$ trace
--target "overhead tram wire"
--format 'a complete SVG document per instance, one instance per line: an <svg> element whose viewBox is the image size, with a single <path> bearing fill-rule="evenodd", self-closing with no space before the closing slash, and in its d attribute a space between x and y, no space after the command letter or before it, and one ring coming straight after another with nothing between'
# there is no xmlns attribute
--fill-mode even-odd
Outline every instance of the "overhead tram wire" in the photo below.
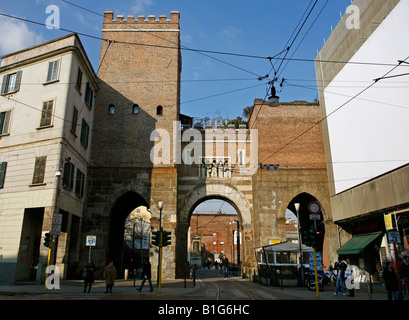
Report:
<svg viewBox="0 0 409 320"><path fill-rule="evenodd" d="M286 60L286 57L291 48L301 31L308 19L316 5L318 1L319 0L315 0L315 2L308 14L305 18L297 32L291 43L287 48L282 51L286 51L284 58L277 58L277 60L282 60L279 66L276 70L274 66L270 61L276 58L272 57L268 57L271 65L275 72L273 80L269 82L269 86L270 85L264 98L263 101L265 100L276 79L277 73L279 72L283 62ZM310 7L313 0L311 0L310 4L307 7L297 26L287 42L286 46L290 41L295 32L295 31L300 24L306 13ZM257 113L253 122L253 126L261 110L261 108L260 107ZM281 55L282 52L279 54Z"/></svg>
<svg viewBox="0 0 409 320"><path fill-rule="evenodd" d="M287 41L284 47L284 49L280 54L280 55L288 50L288 46L292 38L296 32L299 26L302 22L302 21L307 13L311 5L314 0L311 0L309 4L305 10L303 14L298 23L294 29L291 35ZM272 63L272 70L270 70L270 74L273 69L274 69L276 75L277 73L274 65ZM278 61L277 59L276 63ZM270 62L271 64L271 59Z"/></svg>
<svg viewBox="0 0 409 320"><path fill-rule="evenodd" d="M312 12L318 2L318 0L316 0L314 4L310 10L307 16L304 20L304 21L298 31L296 35L288 48L288 49L278 68L277 69L277 74L280 70L282 65L295 41L298 37L300 33L308 19Z"/></svg>
<svg viewBox="0 0 409 320"><path fill-rule="evenodd" d="M381 80L386 79L390 73L391 73L400 66L401 66L401 62L400 62L396 65L389 71L381 77L376 79L368 86L359 92L342 104L327 115L310 127L308 128L300 134L295 137L287 143L271 154L266 158L261 162L263 162L269 159L273 156L280 152L291 144L293 143L308 132L328 118L343 108L347 105L352 101L356 99L365 92L371 88ZM409 56L403 61L404 62L409 59Z"/></svg>
<svg viewBox="0 0 409 320"><path fill-rule="evenodd" d="M323 7L321 9L317 16L314 20L309 28L303 37L298 45L295 49L290 58L291 59L292 59L295 54L296 53L298 49L301 45L312 28L315 24L318 19L321 15L324 10L329 2L329 0L327 0ZM281 74L291 60L289 60L287 60L286 64L280 74ZM279 74L278 76L280 76Z"/></svg>
<svg viewBox="0 0 409 320"><path fill-rule="evenodd" d="M241 57L258 59L273 60L279 60L301 62L319 62L326 63L349 64L373 66L388 66L392 67L396 64L386 63L369 62L351 61L327 60L319 60L303 58L280 58L275 56L271 57L243 54L228 52L216 51L200 49L184 48L182 46L181 50L185 50L192 51L208 53ZM177 47L172 46L154 45L143 43L131 42L123 41L117 41L111 40L114 43L130 44L131 45L144 46L161 48L174 49L180 49ZM79 35L101 41L109 41L111 39L106 39L99 36L92 35L63 28L55 29L70 33L75 33ZM2 16L46 27L46 24L31 20L7 14L0 12L0 16ZM409 67L409 63L408 65L402 66L403 67Z"/></svg>
<svg viewBox="0 0 409 320"><path fill-rule="evenodd" d="M274 85L274 83L276 80L277 73L279 72L282 65L287 56L287 55L298 36L313 10L316 5L318 1L319 0L316 0L314 4L310 10L308 14L291 43L290 46L285 49L285 54L283 58L277 58L282 60L277 70L271 62L273 58L274 57L270 57L269 60L273 70L274 70L274 75L273 80L269 81L269 86L263 100L264 102L268 95L268 93ZM262 108L260 107L254 119L253 124L254 125L259 115ZM311 4L313 0L311 0L311 1L307 8L305 12L307 12L307 11ZM223 206L225 204L223 203L220 208L220 211ZM300 21L302 20L302 19L305 15L305 13L304 13ZM293 31L293 34L290 36L290 40L294 33ZM236 184L238 185L242 179L240 179L240 181ZM299 22L296 28L298 27L300 23ZM253 126L249 129L249 131L251 130ZM268 77L271 72L271 70L268 75ZM247 135L248 136L249 132Z"/></svg>
<svg viewBox="0 0 409 320"><path fill-rule="evenodd" d="M261 161L257 161L260 163L264 163L264 162L280 152L296 141L310 131L329 117L335 113L340 110L352 101L358 98L362 94L368 90L380 81L380 80L387 79L388 75L408 60L409 56L405 60L399 61L398 65L394 65L394 67L389 71L381 77L374 80L371 84L349 99L344 103L327 115L295 137L271 154ZM242 181L244 177L236 183L236 186ZM260 165L255 165L252 169L257 167ZM251 169L247 170L250 171Z"/></svg>

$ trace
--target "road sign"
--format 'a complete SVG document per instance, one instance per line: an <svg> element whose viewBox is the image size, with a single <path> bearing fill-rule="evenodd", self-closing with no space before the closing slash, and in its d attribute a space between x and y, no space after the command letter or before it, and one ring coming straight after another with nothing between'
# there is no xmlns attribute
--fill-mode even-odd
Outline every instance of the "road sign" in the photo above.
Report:
<svg viewBox="0 0 409 320"><path fill-rule="evenodd" d="M310 214L309 217L310 220L321 220L321 218L319 214Z"/></svg>
<svg viewBox="0 0 409 320"><path fill-rule="evenodd" d="M323 267L322 252L316 251L316 258L317 270L321 272L322 270L323 272ZM310 251L309 254L309 263L310 271L312 271L313 270L315 265L314 260L314 258L313 251Z"/></svg>
<svg viewBox="0 0 409 320"><path fill-rule="evenodd" d="M87 235L86 240L86 246L92 247L96 246L96 236L92 235Z"/></svg>
<svg viewBox="0 0 409 320"><path fill-rule="evenodd" d="M51 233L56 237L60 235L61 231L62 217L64 215L55 213L54 212L52 220Z"/></svg>
<svg viewBox="0 0 409 320"><path fill-rule="evenodd" d="M393 243L401 243L400 235L398 231L388 231L388 242L392 244Z"/></svg>
<svg viewBox="0 0 409 320"><path fill-rule="evenodd" d="M315 202L311 202L308 206L308 209L311 214L317 214L321 211L320 206L318 202L314 201Z"/></svg>

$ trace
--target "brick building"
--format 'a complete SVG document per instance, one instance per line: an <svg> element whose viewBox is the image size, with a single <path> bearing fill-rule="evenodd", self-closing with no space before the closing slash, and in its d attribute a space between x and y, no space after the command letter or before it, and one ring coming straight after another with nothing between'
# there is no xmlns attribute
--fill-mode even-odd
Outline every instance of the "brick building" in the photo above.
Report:
<svg viewBox="0 0 409 320"><path fill-rule="evenodd" d="M237 222L238 218L237 214L221 214L223 213L214 214L194 213L191 218L190 229L191 242L190 249L191 264L194 264L192 257L200 256L201 265L204 265L207 261L211 261L213 263L216 261L220 262L220 254L225 254L231 264L237 265ZM199 246L194 244L197 240L199 242ZM200 252L195 252L198 248Z"/></svg>

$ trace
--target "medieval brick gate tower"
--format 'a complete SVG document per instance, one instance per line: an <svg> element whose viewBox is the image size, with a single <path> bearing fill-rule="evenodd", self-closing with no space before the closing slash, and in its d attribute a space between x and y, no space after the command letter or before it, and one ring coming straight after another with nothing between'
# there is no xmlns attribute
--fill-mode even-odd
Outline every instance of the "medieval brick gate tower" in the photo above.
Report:
<svg viewBox="0 0 409 320"><path fill-rule="evenodd" d="M326 243L331 244L337 237L337 231L332 222L321 130L314 133L320 137L314 146L309 146L321 155L311 168L300 167L295 160L274 175L259 167L260 151L264 158L263 150L259 148L257 132L271 127L271 121L266 119L267 125L263 127L262 115L272 109L260 102L257 107L266 111L257 113L250 130L245 128L189 128L180 124L180 86L181 62L179 12L172 11L169 20L166 16L132 17L114 16L113 11L106 11L104 16L102 45L99 66L99 90L96 101L92 141L91 167L89 171L87 204L83 219L81 243L85 243L86 235L96 235L96 246L92 248L92 258L101 267L111 258L121 270L124 265L122 253L125 220L134 209L140 206L149 208L151 215L151 230L158 230L160 222L164 230L171 231L171 245L163 248L162 276L166 278L182 278L188 266L188 233L192 212L198 204L208 199L226 200L236 208L242 232L242 269L251 275L257 267L254 251L255 247L269 244L273 240L285 241L285 211L299 201L305 213L308 202L317 201L321 204ZM320 118L319 107L316 103L299 106L309 118L297 123L298 130L302 131ZM158 249L152 245L149 252L153 276L157 275ZM88 256L88 249L83 247L82 264ZM263 147L269 146L268 141L262 141ZM309 154L308 149L303 149L303 154ZM289 127L294 128L295 124L291 121ZM286 112L285 107L276 109ZM159 202L164 205L160 211Z"/></svg>

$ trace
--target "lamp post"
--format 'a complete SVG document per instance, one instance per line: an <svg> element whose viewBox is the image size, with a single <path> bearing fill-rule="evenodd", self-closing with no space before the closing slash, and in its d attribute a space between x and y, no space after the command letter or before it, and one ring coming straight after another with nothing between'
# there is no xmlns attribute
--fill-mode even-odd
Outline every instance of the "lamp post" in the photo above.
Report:
<svg viewBox="0 0 409 320"><path fill-rule="evenodd" d="M158 258L158 273L157 277L158 281L158 291L160 294L161 290L161 279L162 259L162 246L163 242L162 222L162 215L163 201L159 201L158 204L159 209L160 213L159 225L160 237L159 253Z"/></svg>
<svg viewBox="0 0 409 320"><path fill-rule="evenodd" d="M294 203L295 209L296 209L297 219L297 227L298 239L299 247L300 261L301 269L300 267L301 277L301 281L302 281L301 285L303 286L304 282L304 268L303 263L302 246L300 230L300 219L299 215L300 203Z"/></svg>
<svg viewBox="0 0 409 320"><path fill-rule="evenodd" d="M240 224L239 220L234 220L231 222L236 222L237 226L237 233L236 237L237 245L237 265L239 269L240 267L240 234ZM233 249L234 247L234 236L233 238Z"/></svg>

